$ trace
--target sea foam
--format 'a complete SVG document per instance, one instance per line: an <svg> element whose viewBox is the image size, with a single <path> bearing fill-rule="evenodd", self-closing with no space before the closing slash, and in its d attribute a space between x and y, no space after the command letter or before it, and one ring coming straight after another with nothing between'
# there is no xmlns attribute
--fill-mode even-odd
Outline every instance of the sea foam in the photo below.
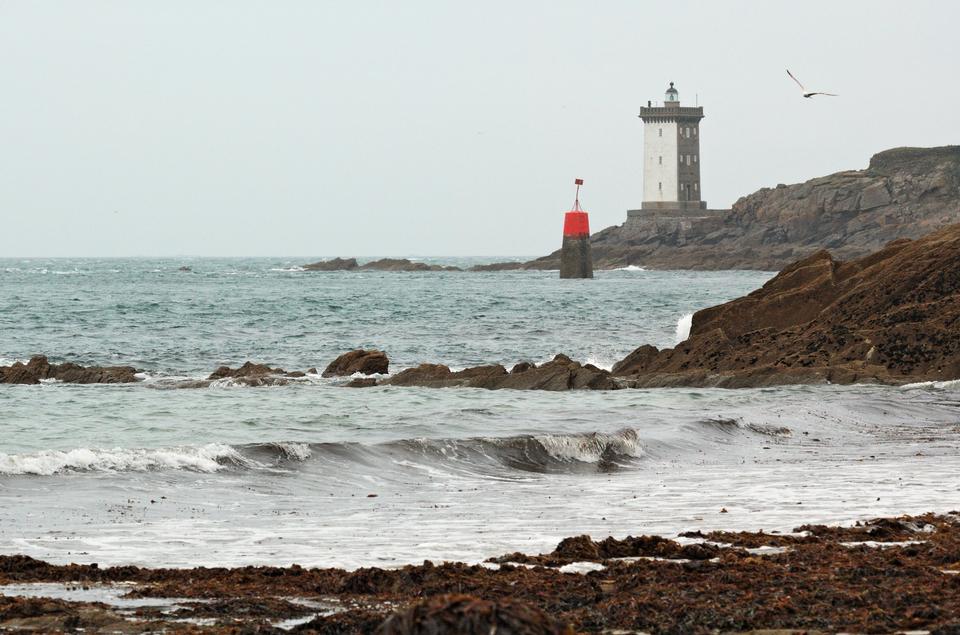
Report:
<svg viewBox="0 0 960 635"><path fill-rule="evenodd" d="M145 471L170 469L203 472L216 472L230 465L245 465L251 462L230 445L211 443L206 445L147 449L143 448L125 449L76 448L69 450L45 450L33 453L19 454L0 453L0 474L15 475L51 475L67 472L104 472L111 473L131 471Z"/></svg>
<svg viewBox="0 0 960 635"><path fill-rule="evenodd" d="M684 313L679 319L676 326L675 335L675 339L677 344L687 339L689 336L692 324L693 313Z"/></svg>

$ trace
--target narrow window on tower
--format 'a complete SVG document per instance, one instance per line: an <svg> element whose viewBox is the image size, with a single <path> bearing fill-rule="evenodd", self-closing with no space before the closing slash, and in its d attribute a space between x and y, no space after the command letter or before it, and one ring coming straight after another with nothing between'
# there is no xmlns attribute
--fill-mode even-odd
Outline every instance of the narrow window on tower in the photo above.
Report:
<svg viewBox="0 0 960 635"><path fill-rule="evenodd" d="M662 191L662 182L658 182L658 190Z"/></svg>
<svg viewBox="0 0 960 635"><path fill-rule="evenodd" d="M697 155L693 155L693 162L696 163L697 163Z"/></svg>
<svg viewBox="0 0 960 635"><path fill-rule="evenodd" d="M658 158L658 162L661 166L662 164L662 156L659 156Z"/></svg>
<svg viewBox="0 0 960 635"><path fill-rule="evenodd" d="M694 190L697 191L698 191L698 183L695 182L694 185Z"/></svg>
<svg viewBox="0 0 960 635"><path fill-rule="evenodd" d="M662 137L662 128L660 128L659 131L659 136Z"/></svg>

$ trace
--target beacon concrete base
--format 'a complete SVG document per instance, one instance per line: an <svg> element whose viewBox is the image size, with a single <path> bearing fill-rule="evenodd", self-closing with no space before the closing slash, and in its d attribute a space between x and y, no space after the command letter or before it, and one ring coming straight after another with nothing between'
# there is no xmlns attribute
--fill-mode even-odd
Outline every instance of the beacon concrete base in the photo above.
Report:
<svg viewBox="0 0 960 635"><path fill-rule="evenodd" d="M560 279L593 278L593 268L591 246L589 236L564 236L562 245Z"/></svg>

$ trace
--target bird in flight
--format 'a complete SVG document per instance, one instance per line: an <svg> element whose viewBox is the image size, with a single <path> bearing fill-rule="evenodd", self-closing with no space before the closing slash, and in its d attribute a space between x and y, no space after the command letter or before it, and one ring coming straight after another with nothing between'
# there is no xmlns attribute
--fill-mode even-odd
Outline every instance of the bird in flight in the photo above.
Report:
<svg viewBox="0 0 960 635"><path fill-rule="evenodd" d="M816 95L834 96L838 96L837 94L822 92L814 92L808 91L798 79L787 69L786 71L789 76L800 87L802 91L803 97L810 98Z"/></svg>

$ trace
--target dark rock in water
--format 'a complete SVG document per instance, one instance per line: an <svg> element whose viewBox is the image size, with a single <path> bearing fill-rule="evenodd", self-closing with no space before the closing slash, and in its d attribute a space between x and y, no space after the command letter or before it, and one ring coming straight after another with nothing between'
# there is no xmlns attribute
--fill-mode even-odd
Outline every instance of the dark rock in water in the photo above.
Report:
<svg viewBox="0 0 960 635"><path fill-rule="evenodd" d="M247 361L239 368L233 369L228 366L220 366L207 378L212 380L228 378L242 378L272 375L284 375L287 373L281 368L272 368L265 364L260 364Z"/></svg>
<svg viewBox="0 0 960 635"><path fill-rule="evenodd" d="M103 367L85 367L69 362L61 364L50 364L46 356L33 356L26 365L18 362L8 367L0 367L0 383L17 384L37 384L44 379L52 379L68 383L88 384L119 383L132 383L138 381L136 375L137 369L127 366Z"/></svg>
<svg viewBox="0 0 960 635"><path fill-rule="evenodd" d="M188 266L180 266L177 271L184 272L192 272L192 268Z"/></svg>
<svg viewBox="0 0 960 635"><path fill-rule="evenodd" d="M415 262L408 259L384 258L359 265L355 257L347 259L335 258L335 259L303 265L304 269L310 271L352 271L356 270L375 271L417 272L424 271L463 271L459 268L454 266L433 265L421 262Z"/></svg>
<svg viewBox="0 0 960 635"><path fill-rule="evenodd" d="M416 603L391 615L376 630L377 635L490 635L494 633L501 635L571 635L575 632L571 627L558 621L539 608L516 599L502 598L495 602L466 595L450 594L434 596Z"/></svg>
<svg viewBox="0 0 960 635"><path fill-rule="evenodd" d="M376 374L388 374L389 360L384 352L377 350L366 350L358 349L343 354L330 363L322 373L323 377L348 376L358 373L367 375Z"/></svg>
<svg viewBox="0 0 960 635"><path fill-rule="evenodd" d="M408 259L385 258L366 263L359 268L363 270L415 272L420 271L461 271L461 269L453 266L433 265L421 262L415 262Z"/></svg>
<svg viewBox="0 0 960 635"><path fill-rule="evenodd" d="M536 368L536 364L526 361L522 361L524 362L519 362L513 366L510 372L512 374L524 372L531 369Z"/></svg>
<svg viewBox="0 0 960 635"><path fill-rule="evenodd" d="M479 265L475 265L468 270L476 272L495 271L506 271L521 270L529 268L522 262L503 262L499 263L494 263Z"/></svg>
<svg viewBox="0 0 960 635"><path fill-rule="evenodd" d="M443 365L425 364L402 371L381 383L402 386L449 387L456 386L493 389L542 390L558 391L576 389L612 390L620 387L609 372L590 365L582 365L563 355L557 355L552 361L539 366L526 362L519 363L508 373L502 365L495 365L475 367L455 372Z"/></svg>
<svg viewBox="0 0 960 635"><path fill-rule="evenodd" d="M476 387L477 383L485 383L496 377L507 375L506 369L501 365L474 367L455 372L445 365L425 363L413 368L405 369L382 383L392 385L405 386L443 387L464 386Z"/></svg>
<svg viewBox="0 0 960 635"><path fill-rule="evenodd" d="M897 383L960 379L960 223L915 240L897 240L878 252L857 260L841 262L823 250L790 265L759 289L742 298L694 314L689 338L674 348L659 351L649 346L639 348L615 366L615 375L628 378L631 386L706 385L737 387L797 383L848 383L863 382Z"/></svg>
<svg viewBox="0 0 960 635"><path fill-rule="evenodd" d="M657 348L651 345L642 345L629 354L627 357L614 364L611 371L615 374L630 374L645 370L647 365L656 359L659 352Z"/></svg>
<svg viewBox="0 0 960 635"><path fill-rule="evenodd" d="M248 361L235 370L227 366L220 366L208 377L208 381L227 379L232 379L237 383L255 387L260 386L272 386L287 385L290 378L301 378L307 375L300 371L287 372L281 368L272 368L265 364L259 364Z"/></svg>
<svg viewBox="0 0 960 635"><path fill-rule="evenodd" d="M314 263L302 265L304 269L310 271L332 271L355 270L359 267L356 258L343 259L341 258L336 258L326 261L319 261Z"/></svg>
<svg viewBox="0 0 960 635"><path fill-rule="evenodd" d="M345 387L352 388L359 388L372 387L377 385L377 380L374 378L357 378L344 385Z"/></svg>

